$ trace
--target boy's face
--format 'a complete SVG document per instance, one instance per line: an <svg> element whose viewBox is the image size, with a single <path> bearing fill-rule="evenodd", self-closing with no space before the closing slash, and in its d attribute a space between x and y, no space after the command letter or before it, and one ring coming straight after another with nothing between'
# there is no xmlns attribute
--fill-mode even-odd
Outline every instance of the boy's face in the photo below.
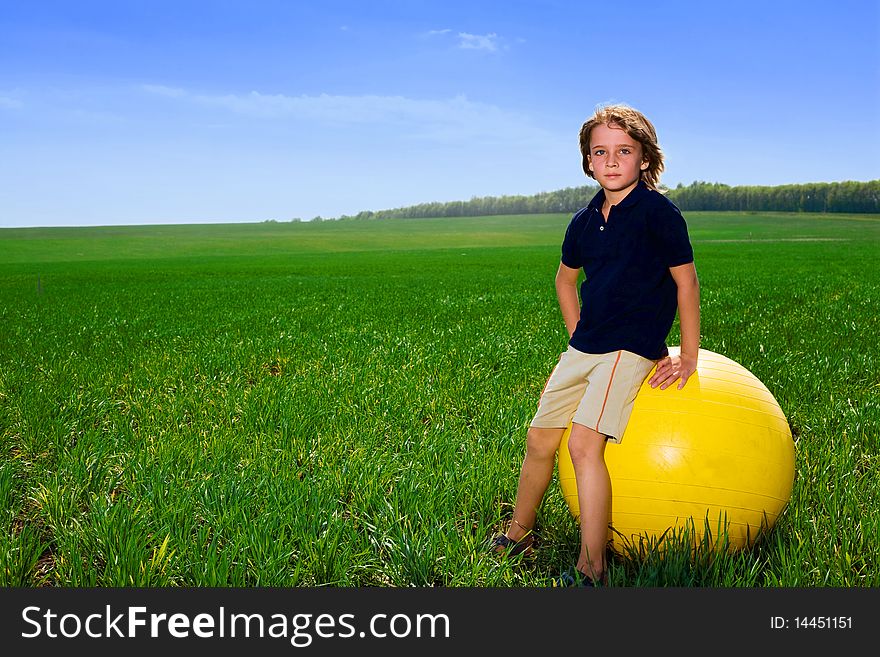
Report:
<svg viewBox="0 0 880 657"><path fill-rule="evenodd" d="M594 127L590 134L590 147L589 168L601 186L608 191L626 194L638 184L641 171L648 169L648 163L643 157L641 144L630 136L621 128L606 124L601 124Z"/></svg>

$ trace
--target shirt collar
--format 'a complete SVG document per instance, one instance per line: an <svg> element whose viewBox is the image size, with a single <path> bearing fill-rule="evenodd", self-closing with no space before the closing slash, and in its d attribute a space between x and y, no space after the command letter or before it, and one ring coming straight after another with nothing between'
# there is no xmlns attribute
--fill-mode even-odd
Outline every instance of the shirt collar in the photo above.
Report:
<svg viewBox="0 0 880 657"><path fill-rule="evenodd" d="M646 184L643 180L639 180L636 187L628 193L626 197L614 207L622 208L626 208L634 205L650 191ZM589 207L600 211L605 201L605 192L602 187L589 203Z"/></svg>

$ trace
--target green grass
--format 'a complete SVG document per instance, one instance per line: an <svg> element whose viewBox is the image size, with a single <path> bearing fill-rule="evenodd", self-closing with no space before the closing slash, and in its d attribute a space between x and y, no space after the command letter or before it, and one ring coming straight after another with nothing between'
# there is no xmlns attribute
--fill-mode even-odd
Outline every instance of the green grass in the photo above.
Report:
<svg viewBox="0 0 880 657"><path fill-rule="evenodd" d="M8 586L368 586L543 586L574 563L579 535L555 482L539 513L543 546L531 562L487 556L482 545L510 516L527 427L546 377L566 343L552 285L567 215L541 216L275 224L0 230L0 584ZM796 475L791 503L775 527L750 550L728 555L694 548L687 535L672 537L664 551L653 545L611 563L610 580L616 586L880 586L880 493L880 345L880 215L687 214L702 287L703 346L742 363L766 384L787 414L796 440Z"/></svg>

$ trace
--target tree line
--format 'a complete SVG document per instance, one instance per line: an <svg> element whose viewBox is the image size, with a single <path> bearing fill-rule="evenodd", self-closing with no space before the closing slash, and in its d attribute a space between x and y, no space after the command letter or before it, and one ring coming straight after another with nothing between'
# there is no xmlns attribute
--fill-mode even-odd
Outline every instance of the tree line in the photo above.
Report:
<svg viewBox="0 0 880 657"><path fill-rule="evenodd" d="M797 184L774 186L730 186L717 183L695 182L686 187L680 185L667 195L681 210L732 211L762 211L840 213L880 213L880 179L866 182L848 181L844 182Z"/></svg>
<svg viewBox="0 0 880 657"><path fill-rule="evenodd" d="M683 211L795 212L844 213L880 213L880 180L766 186L731 186L719 183L696 181L687 186L680 185L671 189L663 189L664 194ZM587 205L598 190L597 185L586 185L530 195L473 197L468 201L434 202L378 211L363 211L355 215L341 215L338 220L349 220L478 216L510 214L572 213Z"/></svg>

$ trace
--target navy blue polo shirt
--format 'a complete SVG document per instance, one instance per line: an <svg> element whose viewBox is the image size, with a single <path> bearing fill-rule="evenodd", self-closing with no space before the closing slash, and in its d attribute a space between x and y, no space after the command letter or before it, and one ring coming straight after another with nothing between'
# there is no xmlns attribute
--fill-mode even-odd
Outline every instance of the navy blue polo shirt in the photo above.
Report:
<svg viewBox="0 0 880 657"><path fill-rule="evenodd" d="M666 340L677 311L677 287L668 268L692 262L693 254L685 221L678 208L659 192L650 189L642 181L618 204L611 207L607 223L601 211L605 198L604 190L600 190L588 205L574 215L566 231L562 246L562 263L571 268L583 268L585 275L581 288L581 309L579 321L570 341L572 347L586 353L606 353L623 349L655 361L668 354Z"/></svg>

